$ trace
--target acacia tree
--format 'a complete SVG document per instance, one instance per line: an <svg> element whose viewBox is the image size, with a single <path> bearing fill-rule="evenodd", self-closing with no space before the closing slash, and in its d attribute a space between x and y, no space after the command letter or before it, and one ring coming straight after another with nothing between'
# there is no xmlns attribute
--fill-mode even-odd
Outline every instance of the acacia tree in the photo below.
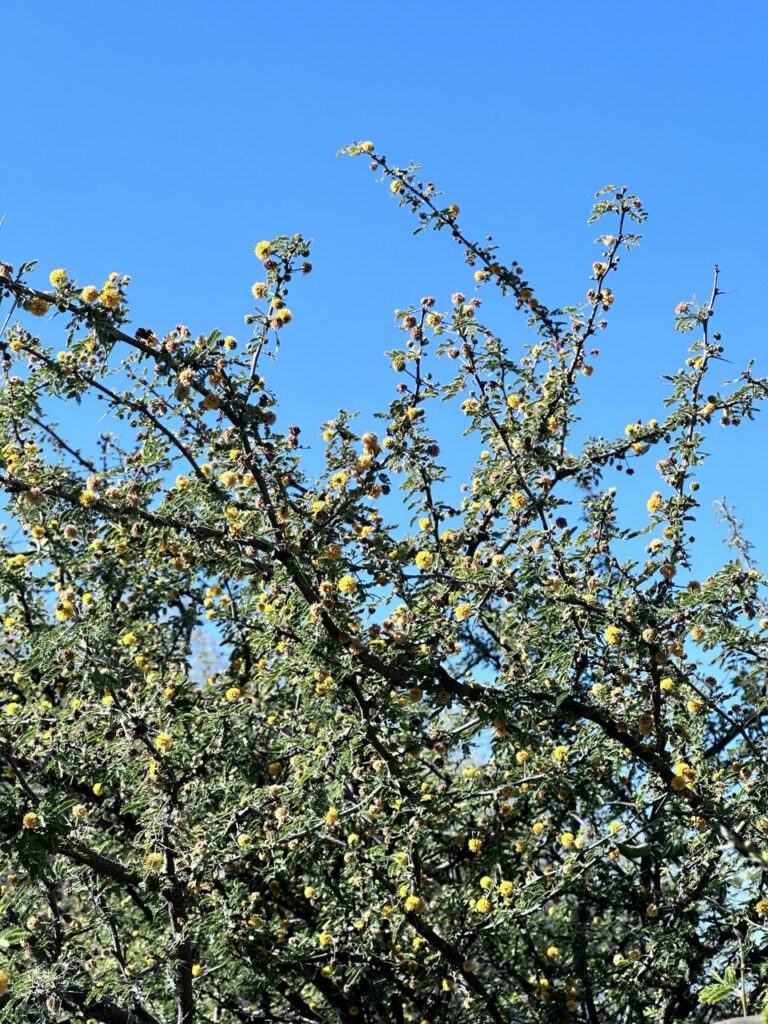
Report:
<svg viewBox="0 0 768 1024"><path fill-rule="evenodd" d="M0 578L2 624L0 1021L120 1024L254 1024L258 1022L638 1022L709 1021L714 1009L760 1008L766 991L766 724L764 583L736 526L730 561L701 583L692 578L689 523L697 514L696 477L708 428L751 418L768 385L748 368L730 384L710 384L722 350L710 327L718 292L717 271L709 300L678 305L675 326L693 340L683 367L672 376L665 413L629 424L623 437L573 443L581 375L589 376L613 298L610 282L646 214L623 187L601 191L591 221L603 218L587 299L562 310L543 305L517 263L503 264L493 245L473 243L415 166L396 168L367 141L354 146L423 228L441 229L459 243L478 289L497 287L527 320L531 342L515 352L480 318L480 299L455 293L447 310L428 297L397 313L403 345L389 355L399 383L380 430L356 433L346 413L324 426L325 466L319 478L303 469L298 427L282 428L263 365L291 319L286 298L298 275L309 272L309 244L300 235L260 242L249 339L129 328L126 276L85 288L59 268L43 290L30 283L32 266L0 264L0 297L4 302L0 483L7 498ZM448 480L428 424L435 402L459 402L479 454L465 494ZM661 481L630 527L621 526L609 469L654 459ZM61 401L114 417L113 432L69 440L52 419ZM66 341L59 352L35 333L32 317L48 316Z"/></svg>

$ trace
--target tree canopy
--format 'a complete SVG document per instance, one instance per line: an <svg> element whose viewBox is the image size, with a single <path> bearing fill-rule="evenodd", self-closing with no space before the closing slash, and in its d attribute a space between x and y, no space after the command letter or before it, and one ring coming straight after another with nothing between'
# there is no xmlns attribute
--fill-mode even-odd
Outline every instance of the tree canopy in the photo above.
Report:
<svg viewBox="0 0 768 1024"><path fill-rule="evenodd" d="M365 141L345 150L368 161L422 230L437 229L457 242L477 287L445 304L426 296L396 313L402 342L389 356L397 390L377 429L360 431L347 412L324 424L322 470L310 473L299 427L282 425L267 373L281 337L290 333L289 293L311 269L309 242L297 235L258 242L259 273L244 339L177 327L162 338L129 320L128 277L111 274L99 288L56 268L39 288L31 264L0 263L2 379L0 486L6 497L0 563L2 634L0 693L0 1022L138 1024L586 1022L590 1024L708 1022L721 1010L760 1010L766 997L768 814L765 585L734 517L722 568L697 581L690 534L707 431L751 419L768 389L750 366L728 383L718 381L723 347L711 324L719 292L717 267L708 299L681 301L673 314L684 355L658 417L628 422L623 436L575 441L580 381L598 368L597 338L607 326L618 264L637 243L645 213L638 198L613 185L598 193L591 220L600 233L586 296L560 308L544 305L518 263L504 264L492 242L476 244L417 166L397 167ZM476 459L463 492L449 477L431 425L437 402L459 406ZM528 326L529 342L517 349L482 319L480 294L497 288ZM659 484L626 525L618 505L626 473L654 461ZM56 424L63 405L81 410L77 437Z"/></svg>

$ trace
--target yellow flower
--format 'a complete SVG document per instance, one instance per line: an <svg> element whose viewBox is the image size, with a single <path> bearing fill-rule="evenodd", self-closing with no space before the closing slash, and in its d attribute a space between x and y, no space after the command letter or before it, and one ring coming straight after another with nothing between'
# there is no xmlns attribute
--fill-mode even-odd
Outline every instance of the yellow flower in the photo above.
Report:
<svg viewBox="0 0 768 1024"><path fill-rule="evenodd" d="M521 491L514 491L510 500L512 507L516 510L521 510L527 505L527 496Z"/></svg>
<svg viewBox="0 0 768 1024"><path fill-rule="evenodd" d="M403 183L399 180L396 179L391 181L390 186L390 190L392 194L399 194L403 189Z"/></svg>
<svg viewBox="0 0 768 1024"><path fill-rule="evenodd" d="M663 677L660 681L659 685L661 690L668 691L674 689L674 682L672 678L668 677Z"/></svg>
<svg viewBox="0 0 768 1024"><path fill-rule="evenodd" d="M193 977L199 977L203 972L203 966L198 963L192 965L191 969L191 973Z"/></svg>
<svg viewBox="0 0 768 1024"><path fill-rule="evenodd" d="M461 622L469 618L472 614L472 607L470 604L463 603L456 605L454 612L456 619Z"/></svg>
<svg viewBox="0 0 768 1024"><path fill-rule="evenodd" d="M479 852L482 847L482 839L475 837L473 837L468 840L468 847L470 852L475 853Z"/></svg>
<svg viewBox="0 0 768 1024"><path fill-rule="evenodd" d="M503 880L499 886L499 891L503 897L508 897L513 892L514 888L514 883L509 880Z"/></svg>
<svg viewBox="0 0 768 1024"><path fill-rule="evenodd" d="M755 905L755 912L760 916L768 916L768 900L764 899L760 899Z"/></svg>
<svg viewBox="0 0 768 1024"><path fill-rule="evenodd" d="M335 807L331 807L325 814L325 821L326 825L331 826L335 824L338 819L339 815L339 811Z"/></svg>
<svg viewBox="0 0 768 1024"><path fill-rule="evenodd" d="M255 247L255 254L258 259L265 260L270 255L271 247L271 243L266 240L261 240Z"/></svg>
<svg viewBox="0 0 768 1024"><path fill-rule="evenodd" d="M237 836L237 844L240 849L245 849L250 845L251 841L250 836L246 833L242 833Z"/></svg>
<svg viewBox="0 0 768 1024"><path fill-rule="evenodd" d="M93 490L87 489L81 492L78 499L80 504L84 507L89 508L96 504L98 500L97 494Z"/></svg>
<svg viewBox="0 0 768 1024"><path fill-rule="evenodd" d="M418 896L414 894L410 894L405 899L404 904L406 911L417 913L423 911L423 900Z"/></svg>
<svg viewBox="0 0 768 1024"><path fill-rule="evenodd" d="M546 954L548 958L553 959L558 957L560 953L560 948L554 945L550 945L546 950Z"/></svg>
<svg viewBox="0 0 768 1024"><path fill-rule="evenodd" d="M374 145L372 141L367 140L359 144L359 148L362 152L369 153L374 150Z"/></svg>
<svg viewBox="0 0 768 1024"><path fill-rule="evenodd" d="M695 771L692 766L688 764L685 761L681 760L676 762L673 770L674 776L671 781L671 788L676 792L680 792L686 789L691 789L695 779Z"/></svg>
<svg viewBox="0 0 768 1024"><path fill-rule="evenodd" d="M489 876L484 876L480 878L479 883L480 887L484 890L490 889L493 885L493 879Z"/></svg>
<svg viewBox="0 0 768 1024"><path fill-rule="evenodd" d="M356 580L351 575L344 575L339 580L337 585L340 592L344 594L350 595L354 593L357 587Z"/></svg>
<svg viewBox="0 0 768 1024"><path fill-rule="evenodd" d="M95 796L101 796L103 792L103 784L100 782L95 782L92 787L92 791Z"/></svg>
<svg viewBox="0 0 768 1024"><path fill-rule="evenodd" d="M254 298L259 299L265 298L267 294L267 286L265 282L259 282L261 281L253 283L251 290Z"/></svg>
<svg viewBox="0 0 768 1024"><path fill-rule="evenodd" d="M565 848L568 848L574 844L575 838L574 834L570 832L563 832L559 837L561 845Z"/></svg>
<svg viewBox="0 0 768 1024"><path fill-rule="evenodd" d="M697 715L700 714L704 707L704 702L697 698L691 698L686 701L686 706L689 713Z"/></svg>
<svg viewBox="0 0 768 1024"><path fill-rule="evenodd" d="M554 748L553 754L553 759L557 762L561 762L567 757L569 750L568 746L563 745L559 745Z"/></svg>
<svg viewBox="0 0 768 1024"><path fill-rule="evenodd" d="M112 285L105 285L102 289L99 295L99 301L101 305L108 309L112 309L116 308L120 301L121 296L119 290Z"/></svg>
<svg viewBox="0 0 768 1024"><path fill-rule="evenodd" d="M604 634L604 641L610 646L618 646L621 640L621 628L615 625L610 625L606 627Z"/></svg>
<svg viewBox="0 0 768 1024"><path fill-rule="evenodd" d="M24 829L31 830L35 829L39 823L38 815L34 812L29 812L25 813L22 819L22 824Z"/></svg>
<svg viewBox="0 0 768 1024"><path fill-rule="evenodd" d="M158 851L153 851L146 856L144 862L145 867L151 870L161 867L163 863L163 854Z"/></svg>
<svg viewBox="0 0 768 1024"><path fill-rule="evenodd" d="M173 739L171 735L165 732L162 732L157 735L155 742L156 748L162 753L164 753L171 749L173 743Z"/></svg>
<svg viewBox="0 0 768 1024"><path fill-rule="evenodd" d="M434 558L431 552L425 550L421 550L416 555L414 560L417 567L421 570L428 570L433 566Z"/></svg>
<svg viewBox="0 0 768 1024"><path fill-rule="evenodd" d="M705 630L701 626L695 625L690 631L690 635L691 639L695 642L700 642L704 638L705 634Z"/></svg>
<svg viewBox="0 0 768 1024"><path fill-rule="evenodd" d="M545 827L543 823L537 820L532 826L532 831L535 835L539 835L543 832Z"/></svg>
<svg viewBox="0 0 768 1024"><path fill-rule="evenodd" d="M313 886L309 885L304 888L304 897L311 900L315 895L316 891Z"/></svg>
<svg viewBox="0 0 768 1024"><path fill-rule="evenodd" d="M660 492L656 491L650 497L647 502L647 509L650 514L652 514L660 510L664 504L663 498Z"/></svg>
<svg viewBox="0 0 768 1024"><path fill-rule="evenodd" d="M49 281L54 288L59 289L63 287L68 281L68 276L66 270L60 268L52 271L49 276Z"/></svg>
<svg viewBox="0 0 768 1024"><path fill-rule="evenodd" d="M333 943L333 935L326 931L321 931L317 937L318 941L321 946L327 946Z"/></svg>
<svg viewBox="0 0 768 1024"><path fill-rule="evenodd" d="M483 896L479 898L476 902L475 907L478 912L484 914L490 911L492 906L491 902L488 898Z"/></svg>
<svg viewBox="0 0 768 1024"><path fill-rule="evenodd" d="M23 303L23 307L25 310L35 316L40 317L45 315L50 308L50 303L43 298L38 296L33 296Z"/></svg>
<svg viewBox="0 0 768 1024"><path fill-rule="evenodd" d="M87 807L82 804L75 804L72 809L72 814L74 818L79 820L86 816L87 812Z"/></svg>
<svg viewBox="0 0 768 1024"><path fill-rule="evenodd" d="M4 995L7 991L9 986L9 976L4 970L0 969L0 996Z"/></svg>

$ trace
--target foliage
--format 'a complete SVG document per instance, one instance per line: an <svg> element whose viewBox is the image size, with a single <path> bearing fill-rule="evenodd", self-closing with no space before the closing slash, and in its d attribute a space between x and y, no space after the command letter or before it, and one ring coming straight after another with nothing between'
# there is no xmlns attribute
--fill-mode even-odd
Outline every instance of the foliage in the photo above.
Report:
<svg viewBox="0 0 768 1024"><path fill-rule="evenodd" d="M560 310L543 305L517 262L504 266L492 244L473 244L433 186L361 143L346 152L365 155L421 229L440 229L459 243L479 289L497 287L527 319L532 340L516 353L480 318L480 298L455 293L447 310L429 296L399 312L402 343L388 355L399 382L380 431L357 434L347 413L324 425L325 467L317 479L304 469L298 427L281 428L263 365L292 320L286 298L298 275L310 272L309 245L300 235L261 242L249 339L128 328L127 277L111 275L101 288L77 285L63 269L50 273L51 288L31 287L32 265L0 265L0 299L4 300L0 482L8 500L0 572L2 625L0 1021L123 1024L255 1024L259 1022L636 1022L711 1021L714 995L729 1009L761 1007L766 985L766 618L761 577L732 515L733 557L702 583L692 577L690 525L698 511L696 476L710 424L734 425L753 416L768 385L748 368L730 384L710 384L723 350L711 328L719 278L707 301L680 303L675 326L692 342L684 366L672 375L664 417L628 423L624 437L573 442L581 376L591 376L613 298L610 282L646 215L638 199L614 185L599 193L592 220L606 220L585 301ZM444 400L460 407L479 454L466 493L456 501L430 427L430 413ZM661 483L629 528L619 524L617 488L604 482L607 470L655 459ZM52 418L61 401L111 416L113 431L69 441ZM34 330L34 317L49 314L67 341L59 352Z"/></svg>

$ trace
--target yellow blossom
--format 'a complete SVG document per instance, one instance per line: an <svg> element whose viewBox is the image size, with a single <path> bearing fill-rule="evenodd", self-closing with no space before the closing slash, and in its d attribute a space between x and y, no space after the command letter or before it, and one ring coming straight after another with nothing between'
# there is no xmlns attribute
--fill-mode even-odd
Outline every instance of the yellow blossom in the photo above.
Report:
<svg viewBox="0 0 768 1024"><path fill-rule="evenodd" d="M646 504L648 512L652 514L660 510L664 504L663 498L660 492L656 491L651 495Z"/></svg>
<svg viewBox="0 0 768 1024"><path fill-rule="evenodd" d="M621 640L621 629L616 625L610 625L606 627L604 634L604 641L610 646L617 646Z"/></svg>
<svg viewBox="0 0 768 1024"><path fill-rule="evenodd" d="M416 555L414 560L417 567L421 570L429 570L432 566L434 561L434 557L431 552L424 550L420 550Z"/></svg>
<svg viewBox="0 0 768 1024"><path fill-rule="evenodd" d="M350 595L355 592L357 585L356 580L350 575L344 575L339 580L337 585L340 592L344 594Z"/></svg>
<svg viewBox="0 0 768 1024"><path fill-rule="evenodd" d="M261 240L255 247L255 254L258 259L265 260L270 254L270 242L266 240Z"/></svg>
<svg viewBox="0 0 768 1024"><path fill-rule="evenodd" d="M31 811L24 814L22 820L23 829L31 830L35 829L39 823L38 815L34 812Z"/></svg>
<svg viewBox="0 0 768 1024"><path fill-rule="evenodd" d="M162 753L168 752L173 744L173 738L168 732L161 732L156 736L155 743L157 749Z"/></svg>

